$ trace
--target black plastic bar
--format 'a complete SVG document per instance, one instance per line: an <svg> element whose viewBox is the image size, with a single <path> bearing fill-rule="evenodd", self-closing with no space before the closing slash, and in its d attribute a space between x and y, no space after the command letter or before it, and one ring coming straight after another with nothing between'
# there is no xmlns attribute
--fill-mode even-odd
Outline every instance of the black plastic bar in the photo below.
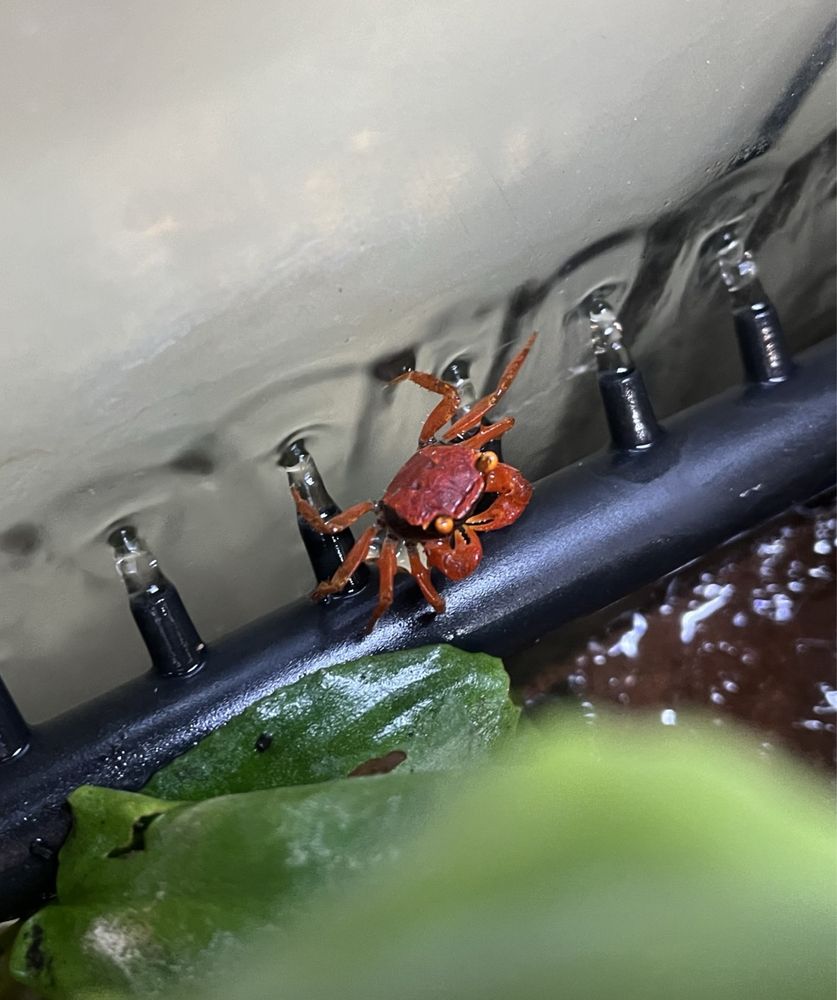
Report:
<svg viewBox="0 0 837 1000"><path fill-rule="evenodd" d="M636 368L624 339L624 330L616 312L606 297L604 289L599 289L590 295L580 311L586 312L589 321L592 347L598 370L598 384L610 432L612 447L622 451L634 451L648 448L660 438L662 431L656 417L641 374Z"/></svg>
<svg viewBox="0 0 837 1000"><path fill-rule="evenodd" d="M303 498L316 507L322 518L326 520L341 512L341 508L336 504L328 492L314 460L301 440L295 440L285 448L280 448L279 464L287 473L290 486L297 488ZM355 542L351 528L334 535L321 534L315 530L299 515L296 522L317 583L329 580L347 557ZM327 604L358 593L368 583L369 573L367 565L361 565L342 590L326 599Z"/></svg>
<svg viewBox="0 0 837 1000"><path fill-rule="evenodd" d="M600 608L656 580L740 532L832 486L835 478L835 370L834 341L809 350L790 379L768 387L737 388L673 417L655 447L627 454L607 449L539 481L527 511L512 528L485 536L485 558L479 570L461 583L444 586L448 612L433 618L410 579L400 581L394 608L368 636L362 633L375 599L374 587L352 599L326 607L301 600L248 626L210 648L203 670L183 678L140 677L77 709L33 729L29 751L0 772L0 919L30 910L51 889L55 862L47 856L65 837L70 818L63 804L71 789L86 782L136 790L161 766L261 697L304 674L367 654L441 641L502 656L518 651L551 629Z"/></svg>
<svg viewBox="0 0 837 1000"><path fill-rule="evenodd" d="M154 668L160 676L182 676L198 670L205 661L205 646L188 613L177 590L170 582L166 581L162 586L131 597L129 602L132 614L148 649Z"/></svg>
<svg viewBox="0 0 837 1000"><path fill-rule="evenodd" d="M768 384L783 381L791 375L795 366L776 310L763 288L759 275L757 263L734 226L730 225L719 230L709 238L708 245L715 254L721 278L730 296L739 350L746 377L753 384Z"/></svg>
<svg viewBox="0 0 837 1000"><path fill-rule="evenodd" d="M758 301L735 308L733 314L736 333L745 374L751 383L766 384L785 380L791 375L794 365L777 312L765 295Z"/></svg>
<svg viewBox="0 0 837 1000"><path fill-rule="evenodd" d="M598 381L613 446L617 450L629 451L647 449L662 436L662 429L657 420L641 374L637 369L624 372L599 372Z"/></svg>
<svg viewBox="0 0 837 1000"><path fill-rule="evenodd" d="M297 517L298 528L317 582L324 582L331 578L345 559L354 544L353 534L350 528L336 535L324 535L313 530L301 517ZM362 564L348 582L344 589L326 598L327 602L337 601L353 595L362 589L368 581L369 575L368 567ZM324 520L332 517L341 512L341 508L335 504L319 510Z"/></svg>
<svg viewBox="0 0 837 1000"><path fill-rule="evenodd" d="M28 748L30 737L29 729L10 693L0 678L0 765L12 761Z"/></svg>
<svg viewBox="0 0 837 1000"><path fill-rule="evenodd" d="M120 573L129 595L129 603L132 614L148 650L154 670L161 676L184 676L199 669L205 661L206 647L191 619L176 588L160 570L156 560L130 525L116 528L109 538Z"/></svg>

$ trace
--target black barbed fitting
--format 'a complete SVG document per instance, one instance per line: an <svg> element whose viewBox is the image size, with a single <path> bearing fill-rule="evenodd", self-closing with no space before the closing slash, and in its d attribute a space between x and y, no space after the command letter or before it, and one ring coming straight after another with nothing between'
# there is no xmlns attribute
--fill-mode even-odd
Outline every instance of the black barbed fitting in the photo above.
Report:
<svg viewBox="0 0 837 1000"><path fill-rule="evenodd" d="M131 525L117 527L109 536L108 542L112 548L117 571L128 593L130 609L151 657L154 670L162 676L184 676L198 670L206 660L206 647L192 621L175 586L163 575L154 556Z"/></svg>
<svg viewBox="0 0 837 1000"><path fill-rule="evenodd" d="M765 292L758 275L757 265L741 238L730 228L717 235L713 241L713 249L722 280L731 297L734 324L743 366L748 381L757 384L770 384L786 380L795 368L777 311Z"/></svg>
<svg viewBox="0 0 837 1000"><path fill-rule="evenodd" d="M29 746L30 736L30 731L6 685L0 680L0 765L21 756Z"/></svg>
<svg viewBox="0 0 837 1000"><path fill-rule="evenodd" d="M279 448L278 464L287 474L289 486L296 489L301 497L317 509L324 521L342 511L330 495L313 458L306 448L303 440L299 439ZM356 541L350 528L335 535L319 534L301 517L297 515L297 525L316 579L318 583L329 580L345 560ZM342 591L330 596L328 600L337 600L359 593L366 586L369 576L368 567L363 563L351 578Z"/></svg>
<svg viewBox="0 0 837 1000"><path fill-rule="evenodd" d="M456 421L467 414L478 400L477 393L470 376L470 361L466 358L460 357L455 359L445 368L440 377L444 381L452 385L460 395L460 405L452 417L452 421ZM502 444L502 439L494 439L482 446L481 451L491 451L497 454L500 461L503 461ZM479 431L478 427L466 433L462 439L466 439ZM489 426L492 422L489 418L483 418L482 425Z"/></svg>
<svg viewBox="0 0 837 1000"><path fill-rule="evenodd" d="M604 298L594 297L590 301L588 311L591 340L597 367L597 380L605 411L613 448L622 451L645 450L661 437L663 432L656 418L642 375L636 367L623 339L623 328L610 304Z"/></svg>

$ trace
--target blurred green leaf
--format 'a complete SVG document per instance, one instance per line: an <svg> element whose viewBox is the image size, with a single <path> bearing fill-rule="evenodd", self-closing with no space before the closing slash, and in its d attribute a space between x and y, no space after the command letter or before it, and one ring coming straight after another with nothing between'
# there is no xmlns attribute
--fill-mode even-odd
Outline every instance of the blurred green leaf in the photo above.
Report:
<svg viewBox="0 0 837 1000"><path fill-rule="evenodd" d="M560 996L576 1000L832 1000L835 995L835 848L831 789L799 766L757 759L753 741L720 739L717 732L647 729L635 718L627 728L612 721L607 732L565 728L544 744L522 747L525 763L501 770L494 766L464 787L447 789L448 806L403 855L400 864L328 900L321 900L281 939L272 934L235 969L235 980L220 968L199 995L202 999L387 1000L552 1000Z"/></svg>
<svg viewBox="0 0 837 1000"><path fill-rule="evenodd" d="M266 697L201 741L198 745L159 771L146 786L147 793L165 799L196 800L234 792L311 783L345 776L368 759L399 749L408 755L401 769L430 770L462 765L514 731L519 713L508 698L508 677L500 660L481 654L467 653L443 644L368 657L308 675Z"/></svg>
<svg viewBox="0 0 837 1000"><path fill-rule="evenodd" d="M9 967L9 958L19 926L15 923L4 927L0 924L0 1000L36 1000L36 995L18 982L12 979Z"/></svg>

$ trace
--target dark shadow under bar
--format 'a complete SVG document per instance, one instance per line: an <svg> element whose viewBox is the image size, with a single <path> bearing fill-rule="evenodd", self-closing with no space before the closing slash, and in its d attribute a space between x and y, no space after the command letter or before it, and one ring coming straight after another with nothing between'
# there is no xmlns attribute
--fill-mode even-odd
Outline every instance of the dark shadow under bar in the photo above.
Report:
<svg viewBox="0 0 837 1000"><path fill-rule="evenodd" d="M0 920L29 911L51 890L55 862L30 846L37 836L40 847L57 848L66 834L70 818L63 804L68 792L84 782L137 790L157 768L260 697L306 673L368 653L441 641L502 656L521 649L541 634L598 609L655 580L738 533L833 485L835 474L835 362L833 340L806 352L790 379L774 385L737 388L666 421L666 432L649 450L628 454L608 449L539 481L531 505L517 524L485 539L486 557L477 574L445 590L449 611L436 619L426 611L411 580L400 582L394 611L369 635L361 634L374 599L371 586L356 597L325 607L301 600L237 632L209 649L203 669L190 676L165 678L149 673L33 730L29 751L0 767Z"/></svg>

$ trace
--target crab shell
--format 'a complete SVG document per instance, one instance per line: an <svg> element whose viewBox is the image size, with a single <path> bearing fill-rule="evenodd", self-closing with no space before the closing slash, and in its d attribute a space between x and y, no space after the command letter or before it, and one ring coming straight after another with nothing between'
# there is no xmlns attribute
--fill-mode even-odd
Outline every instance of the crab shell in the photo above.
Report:
<svg viewBox="0 0 837 1000"><path fill-rule="evenodd" d="M401 468L387 488L382 499L385 511L394 513L396 520L425 532L439 515L448 516L458 521L466 517L484 492L485 476L475 465L481 452L461 444L443 445L432 444L419 449Z"/></svg>

